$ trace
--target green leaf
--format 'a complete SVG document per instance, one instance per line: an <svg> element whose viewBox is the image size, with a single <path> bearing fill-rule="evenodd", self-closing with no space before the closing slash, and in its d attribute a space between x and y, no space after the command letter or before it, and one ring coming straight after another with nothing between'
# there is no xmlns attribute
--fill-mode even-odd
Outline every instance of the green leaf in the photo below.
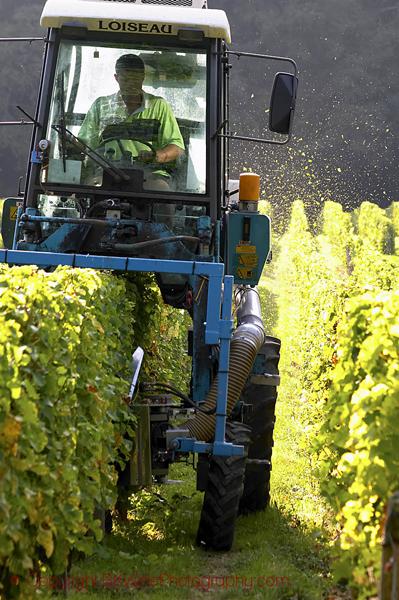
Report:
<svg viewBox="0 0 399 600"><path fill-rule="evenodd" d="M52 531L49 529L44 529L40 527L37 536L37 542L45 549L46 555L49 559L53 553L54 549L54 544Z"/></svg>

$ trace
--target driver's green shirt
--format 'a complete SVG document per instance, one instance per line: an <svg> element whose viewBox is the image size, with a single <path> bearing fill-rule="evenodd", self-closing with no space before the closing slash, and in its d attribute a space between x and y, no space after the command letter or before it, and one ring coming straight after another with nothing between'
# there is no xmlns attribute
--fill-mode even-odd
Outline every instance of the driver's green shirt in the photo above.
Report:
<svg viewBox="0 0 399 600"><path fill-rule="evenodd" d="M170 106L164 98L147 93L143 91L143 102L141 107L129 114L120 92L107 96L97 98L90 108L78 133L78 138L94 150L100 146L102 141L102 133L107 126L124 122L132 122L137 119L154 119L159 121L160 125L158 134L152 143L154 150L159 150L170 144L174 144L184 150L185 148L183 140L178 124ZM132 156L136 156L141 152L149 151L149 147L141 143L127 139L121 141L123 149L132 153ZM117 159L121 156L120 143L116 142L107 142L106 147L114 150L113 158Z"/></svg>

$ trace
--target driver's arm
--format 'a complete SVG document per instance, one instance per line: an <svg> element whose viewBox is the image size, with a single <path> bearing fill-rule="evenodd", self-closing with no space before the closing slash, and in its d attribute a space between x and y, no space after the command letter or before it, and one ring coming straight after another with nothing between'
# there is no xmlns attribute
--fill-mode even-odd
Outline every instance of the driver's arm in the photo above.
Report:
<svg viewBox="0 0 399 600"><path fill-rule="evenodd" d="M175 160L181 156L185 152L182 148L175 144L168 144L168 145L156 151L156 162L161 163L159 164L171 162Z"/></svg>
<svg viewBox="0 0 399 600"><path fill-rule="evenodd" d="M169 104L164 99L159 98L157 107L158 111L157 117L160 122L158 145L158 149L156 151L156 161L161 164L171 162L180 157L185 152L185 147L182 135L176 119Z"/></svg>

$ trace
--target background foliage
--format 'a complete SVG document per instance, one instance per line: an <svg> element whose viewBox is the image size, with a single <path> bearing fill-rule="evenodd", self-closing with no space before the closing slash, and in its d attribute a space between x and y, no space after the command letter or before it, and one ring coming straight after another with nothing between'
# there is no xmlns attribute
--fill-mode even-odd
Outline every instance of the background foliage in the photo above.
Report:
<svg viewBox="0 0 399 600"><path fill-rule="evenodd" d="M289 227L279 241L279 253L276 272L280 321L277 330L283 341L282 368L290 374L294 382L296 416L302 427L302 451L321 484L321 488L335 513L338 530L336 572L337 577L345 577L367 597L367 589L375 584L379 566L381 517L389 494L398 487L396 449L399 445L399 431L397 427L398 395L398 338L399 308L398 301L399 261L395 237L397 233L397 203L385 211L367 201L353 214L343 212L341 206L331 202L326 203L319 222L310 230L302 202L296 202L293 206Z"/></svg>

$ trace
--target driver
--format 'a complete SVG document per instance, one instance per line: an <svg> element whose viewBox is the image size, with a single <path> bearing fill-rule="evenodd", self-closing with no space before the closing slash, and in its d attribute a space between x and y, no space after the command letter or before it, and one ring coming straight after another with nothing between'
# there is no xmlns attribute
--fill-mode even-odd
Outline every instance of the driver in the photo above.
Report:
<svg viewBox="0 0 399 600"><path fill-rule="evenodd" d="M132 156L143 162L157 163L160 167L152 165L150 177L146 177L146 188L153 189L169 189L170 175L161 165L167 165L173 168L175 161L183 154L185 149L183 139L178 124L169 104L162 97L149 94L142 89L145 73L145 68L143 60L135 54L124 54L116 62L114 76L119 86L119 91L111 95L97 98L90 108L79 131L78 138L94 150L102 144L102 133L108 125L124 123L131 123L139 119L151 119L159 123L159 128L155 138L151 143L155 154L143 143L129 139L107 143L107 155L113 159L121 157L121 151L130 152Z"/></svg>

